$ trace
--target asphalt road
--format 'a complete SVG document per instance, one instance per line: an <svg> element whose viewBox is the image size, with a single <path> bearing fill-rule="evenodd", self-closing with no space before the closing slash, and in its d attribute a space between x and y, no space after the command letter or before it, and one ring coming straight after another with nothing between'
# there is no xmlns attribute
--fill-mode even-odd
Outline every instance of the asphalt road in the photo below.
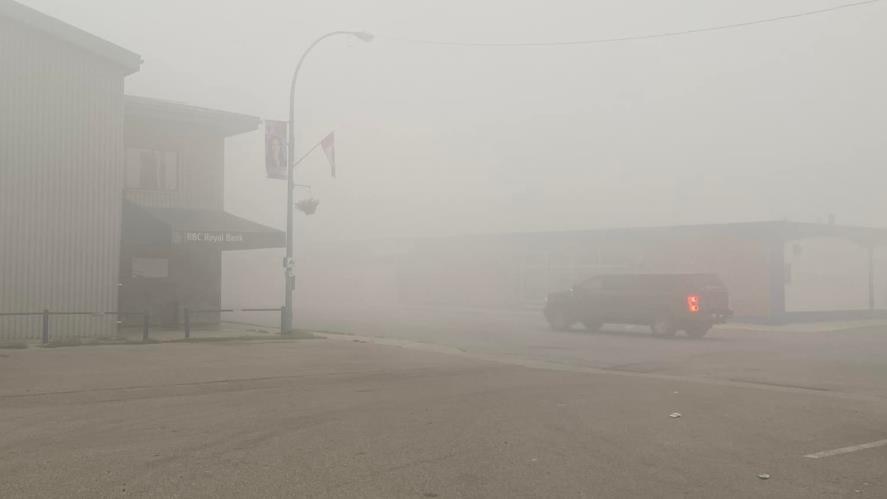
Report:
<svg viewBox="0 0 887 499"><path fill-rule="evenodd" d="M468 352L501 356L508 359L528 359L578 367L751 383L887 399L887 324L836 330L826 325L800 325L775 328L732 325L717 326L703 339L653 337L648 328L606 325L601 332L589 333L578 327L568 332L551 332L539 312L440 309L384 310L337 310L332 311L302 310L296 320L304 327L378 337L397 338L452 347Z"/></svg>
<svg viewBox="0 0 887 499"><path fill-rule="evenodd" d="M364 336L331 335L328 340L237 342L90 347L0 351L0 497L841 497L887 497L887 428L885 334L876 329L823 333L758 332L723 329L706 340L659 340L640 332L552 333L516 314L412 311L398 317L339 317L338 329L353 327Z"/></svg>

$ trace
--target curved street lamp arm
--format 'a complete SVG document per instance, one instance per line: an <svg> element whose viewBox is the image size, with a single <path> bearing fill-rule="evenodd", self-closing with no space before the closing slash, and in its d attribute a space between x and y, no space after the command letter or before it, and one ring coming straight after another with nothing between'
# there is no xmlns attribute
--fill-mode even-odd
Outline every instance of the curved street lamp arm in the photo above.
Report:
<svg viewBox="0 0 887 499"><path fill-rule="evenodd" d="M372 39L371 35L362 32L348 31L334 31L325 34L319 37L310 44L302 54L296 66L292 76L290 88L290 99L288 141L288 168L292 169L294 165L294 108L295 90L297 79L303 64L310 52L322 41L333 36L346 35L356 36L364 41L368 41Z"/></svg>

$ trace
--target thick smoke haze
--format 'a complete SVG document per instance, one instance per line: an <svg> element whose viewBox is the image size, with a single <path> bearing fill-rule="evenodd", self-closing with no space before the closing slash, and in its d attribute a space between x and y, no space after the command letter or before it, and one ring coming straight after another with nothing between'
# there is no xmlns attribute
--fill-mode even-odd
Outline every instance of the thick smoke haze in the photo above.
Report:
<svg viewBox="0 0 887 499"><path fill-rule="evenodd" d="M0 0L0 497L459 497L744 498L887 497L887 0ZM285 138L290 114L290 82L298 63L292 142ZM287 160L304 157L292 178Z"/></svg>
<svg viewBox="0 0 887 499"><path fill-rule="evenodd" d="M887 69L883 63L886 5L878 4L817 16L726 31L624 43L552 48L466 48L408 44L389 37L488 42L575 40L675 31L751 20L836 5L834 1L806 0L724 2L631 0L541 2L505 0L469 1L213 1L25 0L26 4L143 55L143 70L127 80L127 92L278 119L287 117L289 76L300 53L316 36L333 29L361 29L380 35L371 45L338 38L319 46L308 61L297 88L297 152L336 129L340 178L331 181L322 154L313 155L301 168L301 181L313 184L321 207L312 219L297 217L298 231L315 241L377 237L542 230L780 219L823 222L831 212L845 224L887 225L882 189L887 148L883 136L887 123ZM264 178L262 133L257 132L228 140L225 209L277 227L283 226L284 183Z"/></svg>

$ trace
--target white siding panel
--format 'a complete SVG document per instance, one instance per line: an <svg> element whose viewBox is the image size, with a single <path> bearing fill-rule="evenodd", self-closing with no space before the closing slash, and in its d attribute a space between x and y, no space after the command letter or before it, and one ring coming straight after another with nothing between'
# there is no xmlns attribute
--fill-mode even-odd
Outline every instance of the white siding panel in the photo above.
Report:
<svg viewBox="0 0 887 499"><path fill-rule="evenodd" d="M0 312L39 311L46 307L52 311L111 311L116 310L121 212L123 137L123 73L112 65L53 39L0 18L0 199ZM117 325L114 317L52 317L51 326L52 337L112 335ZM40 318L0 318L0 339L40 336Z"/></svg>

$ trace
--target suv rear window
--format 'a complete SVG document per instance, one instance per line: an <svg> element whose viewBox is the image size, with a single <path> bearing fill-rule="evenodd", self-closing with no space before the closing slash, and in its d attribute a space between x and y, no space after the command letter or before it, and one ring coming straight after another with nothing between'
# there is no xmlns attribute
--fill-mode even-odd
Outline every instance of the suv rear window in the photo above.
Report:
<svg viewBox="0 0 887 499"><path fill-rule="evenodd" d="M618 290L629 289L637 287L637 278L634 276L624 275L626 276L607 276L602 279L603 283L603 288L607 290Z"/></svg>

